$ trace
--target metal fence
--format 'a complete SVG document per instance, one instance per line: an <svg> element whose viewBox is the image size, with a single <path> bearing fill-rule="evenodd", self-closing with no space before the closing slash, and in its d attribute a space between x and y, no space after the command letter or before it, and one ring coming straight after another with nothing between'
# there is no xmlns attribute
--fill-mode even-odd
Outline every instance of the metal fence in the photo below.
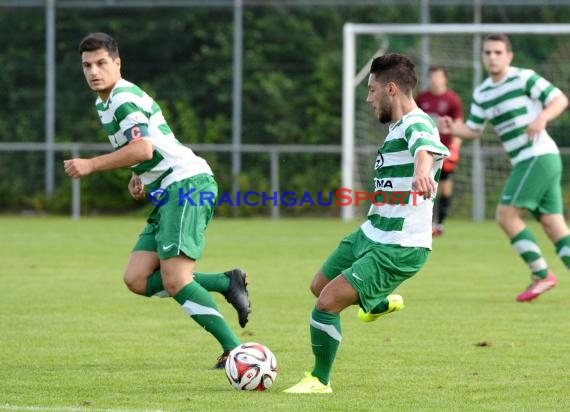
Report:
<svg viewBox="0 0 570 412"><path fill-rule="evenodd" d="M280 163L283 156L289 154L297 154L312 153L327 156L340 156L342 149L342 145L253 145L245 144L240 146L241 153L259 153L268 155L269 161L267 167L267 172L270 178L270 185L269 192L274 193L281 193L287 189L283 182L283 178L280 168ZM480 151L480 161L485 172L482 177L487 200L485 207L485 218L491 218L494 211L494 207L500 186L495 181L504 179L510 166L503 149L499 147L482 147ZM463 213L456 211L455 215L467 217L466 213L473 201L473 180L471 174L474 151L472 146L462 148L462 160L454 177L456 193L454 200L457 209L462 209ZM53 151L69 154L73 157L80 157L83 152L109 152L109 143L61 143L53 145ZM46 143L0 143L0 153L35 152L46 152ZM79 219L81 215L81 179L73 179L71 186L71 203L70 214L73 219ZM231 153L235 148L230 144L197 144L190 147L200 154L207 153ZM563 174L562 186L567 190L564 200L566 212L570 210L570 174ZM268 215L275 220L281 216L281 203L277 201L275 205L268 207ZM372 165L377 146L361 146L356 149L361 154L366 154L370 155ZM570 169L570 148L561 148L561 154L565 165ZM362 206L356 209L359 216L364 216L367 210L368 202L363 202ZM486 181L494 181L485 185Z"/></svg>
<svg viewBox="0 0 570 412"><path fill-rule="evenodd" d="M270 176L270 193L281 193L283 187L280 175L280 158L285 154L303 154L307 153L329 155L334 154L339 155L342 149L340 145L267 145L243 144L238 147L239 154L248 153L260 153L269 155L268 175ZM83 152L97 152L102 153L109 152L110 148L109 143L52 143L49 147L53 152L61 152L70 154L72 158L80 157ZM0 143L0 152L47 152L48 144L44 143ZM73 179L71 187L71 207L70 214L73 219L78 219L81 214L81 179ZM195 144L191 146L192 150L198 153L234 153L235 147L231 144ZM280 217L280 202L271 208L269 215L275 219ZM359 150L376 150L371 148L362 148Z"/></svg>

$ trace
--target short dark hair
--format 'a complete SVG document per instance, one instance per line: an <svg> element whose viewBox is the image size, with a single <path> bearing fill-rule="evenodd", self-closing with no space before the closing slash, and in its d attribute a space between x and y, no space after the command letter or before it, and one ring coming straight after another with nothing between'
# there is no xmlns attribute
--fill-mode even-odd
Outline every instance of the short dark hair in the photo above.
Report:
<svg viewBox="0 0 570 412"><path fill-rule="evenodd" d="M88 52L103 49L107 50L110 56L115 59L115 58L119 57L118 45L115 39L109 35L105 33L99 32L91 33L82 39L79 45L79 53L81 54L86 51Z"/></svg>
<svg viewBox="0 0 570 412"><path fill-rule="evenodd" d="M487 41L500 41L505 43L508 52L512 52L512 46L511 42L509 38L506 34L502 33L492 33L485 36L483 42L484 43Z"/></svg>
<svg viewBox="0 0 570 412"><path fill-rule="evenodd" d="M393 82L406 94L410 94L417 84L418 80L414 63L406 56L395 53L388 53L374 59L371 65L370 73L375 75L376 81L383 83Z"/></svg>
<svg viewBox="0 0 570 412"><path fill-rule="evenodd" d="M431 73L440 71L444 74L445 78L449 78L448 77L447 69L442 65L430 65L428 69L428 71L431 75Z"/></svg>

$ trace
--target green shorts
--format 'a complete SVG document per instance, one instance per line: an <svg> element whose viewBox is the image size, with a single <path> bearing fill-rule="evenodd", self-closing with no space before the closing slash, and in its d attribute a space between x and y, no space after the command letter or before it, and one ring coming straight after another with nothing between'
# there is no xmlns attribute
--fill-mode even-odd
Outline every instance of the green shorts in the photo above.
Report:
<svg viewBox="0 0 570 412"><path fill-rule="evenodd" d="M369 312L388 296L403 282L418 272L425 263L429 253L429 249L421 247L403 247L395 245L385 245L374 242L367 238L360 229L359 229L343 239L338 246L327 259L323 265L322 272L330 281L341 273L359 295L360 305L365 311Z"/></svg>
<svg viewBox="0 0 570 412"><path fill-rule="evenodd" d="M169 185L166 190L168 194L168 202L161 206L155 206L147 220L147 224L139 236L138 240L133 249L135 251L155 251L160 259L165 259L177 256L182 253L195 260L199 259L205 244L205 229L213 217L217 196L217 184L213 176L206 174L200 174ZM191 189L195 189L192 193L188 194Z"/></svg>
<svg viewBox="0 0 570 412"><path fill-rule="evenodd" d="M561 187L562 167L561 157L557 154L549 154L528 159L518 163L514 166L501 194L499 204L512 206L529 210L537 219L543 214L563 214L563 204Z"/></svg>

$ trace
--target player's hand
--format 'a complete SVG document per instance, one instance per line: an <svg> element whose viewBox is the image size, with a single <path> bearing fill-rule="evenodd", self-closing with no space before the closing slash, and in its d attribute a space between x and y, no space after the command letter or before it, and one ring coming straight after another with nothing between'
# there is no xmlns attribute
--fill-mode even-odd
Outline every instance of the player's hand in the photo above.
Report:
<svg viewBox="0 0 570 412"><path fill-rule="evenodd" d="M80 178L88 175L92 173L94 169L93 164L91 159L74 158L74 159L64 160L64 165L65 173L72 178Z"/></svg>
<svg viewBox="0 0 570 412"><path fill-rule="evenodd" d="M414 175L412 182L412 190L422 195L423 199L429 199L435 196L437 188L436 189L436 184L434 180L431 176L427 175Z"/></svg>
<svg viewBox="0 0 570 412"><path fill-rule="evenodd" d="M546 129L546 124L547 124L546 120L543 120L541 116L538 116L535 120L528 125L526 131L528 137L530 141L536 141L539 137L541 132Z"/></svg>
<svg viewBox="0 0 570 412"><path fill-rule="evenodd" d="M134 199L139 200L145 197L145 190L144 185L141 180L139 176L133 174L129 182L128 187L129 192Z"/></svg>
<svg viewBox="0 0 570 412"><path fill-rule="evenodd" d="M439 116L437 120L437 125L438 131L442 134L452 134L453 120L450 116Z"/></svg>

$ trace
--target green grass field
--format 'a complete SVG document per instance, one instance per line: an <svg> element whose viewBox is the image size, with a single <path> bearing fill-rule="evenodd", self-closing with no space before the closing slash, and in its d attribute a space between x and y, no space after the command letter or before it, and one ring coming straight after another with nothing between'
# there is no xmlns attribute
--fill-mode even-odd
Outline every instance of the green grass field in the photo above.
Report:
<svg viewBox="0 0 570 412"><path fill-rule="evenodd" d="M448 221L445 236L434 241L434 249L425 268L398 290L406 299L406 309L369 325L357 321L355 307L342 313L343 339L332 374L333 395L299 396L280 392L297 381L312 365L307 323L314 300L307 289L312 276L340 238L359 225L332 220L215 220L209 228L205 253L197 268L202 271L218 271L240 266L251 272L250 292L253 312L245 330L239 329L235 313L219 294L217 298L223 313L243 341L258 341L273 349L281 367L274 388L262 393L237 392L230 387L222 371L209 370L220 353L217 343L188 317L172 299L144 298L130 293L122 283L122 273L128 254L144 221L140 218L86 218L82 219L4 217L0 219L0 410L51 411L421 411L570 411L570 277L537 225L535 232L552 269L559 275L559 286L533 303L519 304L513 298L528 284L527 270L493 222Z"/></svg>

